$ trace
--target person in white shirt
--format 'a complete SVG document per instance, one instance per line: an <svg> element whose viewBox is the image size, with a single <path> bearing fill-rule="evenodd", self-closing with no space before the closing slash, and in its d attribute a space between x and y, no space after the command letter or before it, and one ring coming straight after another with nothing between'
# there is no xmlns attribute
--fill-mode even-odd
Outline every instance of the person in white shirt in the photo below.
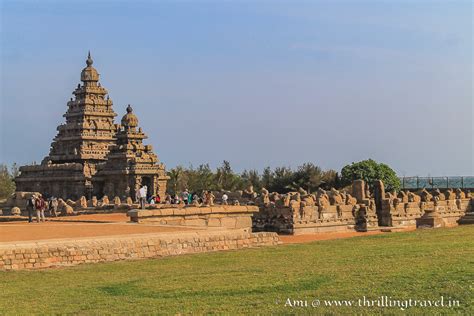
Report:
<svg viewBox="0 0 474 316"><path fill-rule="evenodd" d="M188 205L188 196L189 194L187 189L186 188L184 192L182 192L182 199L186 205L187 203Z"/></svg>
<svg viewBox="0 0 474 316"><path fill-rule="evenodd" d="M223 205L227 205L228 204L227 200L228 202L228 197L226 193L225 192L222 196L222 203Z"/></svg>
<svg viewBox="0 0 474 316"><path fill-rule="evenodd" d="M141 209L145 209L146 200L147 194L147 186L145 185L139 189L139 195L140 205Z"/></svg>

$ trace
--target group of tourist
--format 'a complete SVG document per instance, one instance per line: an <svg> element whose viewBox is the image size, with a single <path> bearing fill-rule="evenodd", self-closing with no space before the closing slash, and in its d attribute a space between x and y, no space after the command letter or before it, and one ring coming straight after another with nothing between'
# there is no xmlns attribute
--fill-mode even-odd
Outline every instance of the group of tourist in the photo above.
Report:
<svg viewBox="0 0 474 316"><path fill-rule="evenodd" d="M26 209L28 213L28 222L33 222L33 216L36 212L36 220L39 224L41 221L46 222L45 211L49 211L49 215L52 217L57 217L58 213L58 209L59 201L54 197L48 198L50 199L45 200L41 194L33 194L27 201Z"/></svg>
<svg viewBox="0 0 474 316"><path fill-rule="evenodd" d="M205 204L212 199L213 199L213 194L209 191L203 191L201 197L198 193L194 192L190 192L186 189L180 194L176 194L172 196L168 194L166 195L164 203L167 204L182 204L186 205L199 204Z"/></svg>
<svg viewBox="0 0 474 316"><path fill-rule="evenodd" d="M140 208L144 209L147 204L153 205L158 204L177 204L192 205L211 204L214 199L214 196L211 191L203 191L201 196L195 192L191 192L186 189L179 194L177 193L173 195L169 194L166 194L164 199L157 193L156 195L148 196L148 190L147 186L142 186L137 192L136 197L136 201L140 204ZM227 204L228 197L225 193L221 198L222 200L222 204Z"/></svg>

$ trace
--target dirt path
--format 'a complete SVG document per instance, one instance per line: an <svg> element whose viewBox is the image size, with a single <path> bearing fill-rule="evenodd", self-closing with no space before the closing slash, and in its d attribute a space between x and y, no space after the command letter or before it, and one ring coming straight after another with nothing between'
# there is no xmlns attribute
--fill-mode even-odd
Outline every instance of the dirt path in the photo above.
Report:
<svg viewBox="0 0 474 316"><path fill-rule="evenodd" d="M0 242L29 241L50 239L73 238L119 235L139 234L165 232L186 231L190 231L194 229L170 227L141 225L137 224L117 223L73 223L55 222L35 223L10 223L0 224Z"/></svg>

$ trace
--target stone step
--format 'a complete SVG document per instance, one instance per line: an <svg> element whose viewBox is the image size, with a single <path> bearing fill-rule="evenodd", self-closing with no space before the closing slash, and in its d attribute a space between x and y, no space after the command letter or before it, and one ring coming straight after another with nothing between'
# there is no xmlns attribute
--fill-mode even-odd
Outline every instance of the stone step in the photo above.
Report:
<svg viewBox="0 0 474 316"><path fill-rule="evenodd" d="M367 231L372 231L389 232L394 232L406 230L406 227L402 227L384 226L378 226L380 227L368 228Z"/></svg>
<svg viewBox="0 0 474 316"><path fill-rule="evenodd" d="M458 223L461 225L472 224L474 224L474 213L468 213L463 216L463 217L459 219Z"/></svg>

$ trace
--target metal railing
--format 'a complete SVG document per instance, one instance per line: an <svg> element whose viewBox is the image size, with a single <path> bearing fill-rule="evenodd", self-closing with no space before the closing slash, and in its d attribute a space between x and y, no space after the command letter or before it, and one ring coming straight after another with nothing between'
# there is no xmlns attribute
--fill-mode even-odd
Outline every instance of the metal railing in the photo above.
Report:
<svg viewBox="0 0 474 316"><path fill-rule="evenodd" d="M453 189L457 188L470 189L474 189L474 176L455 176L451 177L399 177L401 183L402 189L419 189L428 188L437 189L435 188L444 189Z"/></svg>

